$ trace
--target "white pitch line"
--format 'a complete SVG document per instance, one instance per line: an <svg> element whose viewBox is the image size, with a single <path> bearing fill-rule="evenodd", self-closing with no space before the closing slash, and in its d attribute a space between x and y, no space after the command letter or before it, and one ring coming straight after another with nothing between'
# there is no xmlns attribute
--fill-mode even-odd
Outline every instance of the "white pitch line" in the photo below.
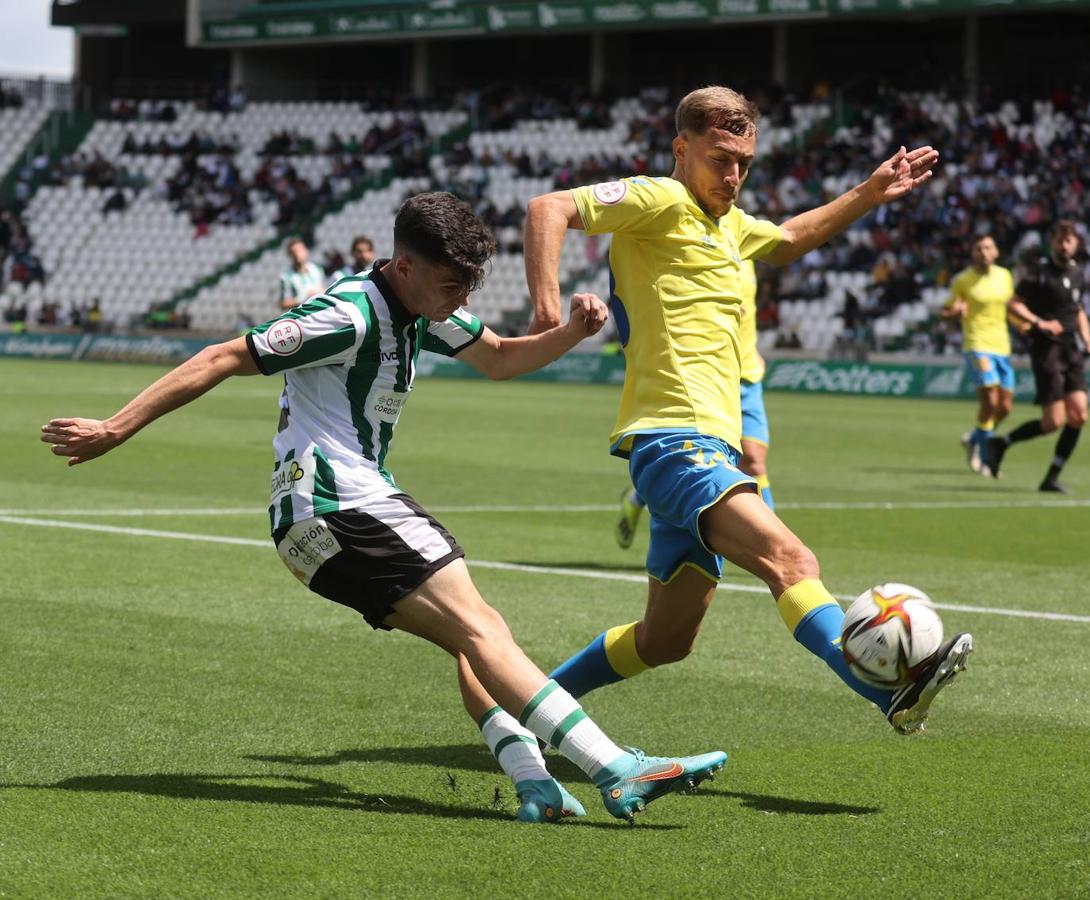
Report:
<svg viewBox="0 0 1090 900"><path fill-rule="evenodd" d="M159 530L19 517L0 514L0 524L58 528L134 536L194 541L272 549L270 541L246 538ZM471 566L490 569L646 584L647 576L613 571L598 571L559 567L541 566L484 560L468 560ZM1084 623L1090 624L1090 616L1027 610L1019 610L952 604L935 604L937 608L951 611L1042 620ZM724 582L719 584L718 591L767 594L767 589L761 586ZM839 600L849 602L855 598L851 595L832 595Z"/></svg>
<svg viewBox="0 0 1090 900"><path fill-rule="evenodd" d="M1090 507L1090 499L1066 500L1000 501L943 501L897 502L893 501L845 502L777 503L777 509L792 510L868 511L927 510L1049 509ZM259 515L263 512L256 506L239 508L188 508L42 509L0 509L0 515L33 517L44 515L70 517L103 516L110 517L134 517L237 516ZM432 512L445 514L496 513L584 513L615 512L619 505L613 504L553 505L542 504L520 505L437 505L428 507Z"/></svg>
<svg viewBox="0 0 1090 900"><path fill-rule="evenodd" d="M885 502L880 501L851 503L844 502L776 503L776 509L809 510L934 510L983 509L1077 508L1090 506L1090 500L1080 499L1073 500L995 501L929 501Z"/></svg>
<svg viewBox="0 0 1090 900"><path fill-rule="evenodd" d="M159 508L137 509L127 508L109 509L105 508L93 509L26 510L12 509L0 509L0 515L17 517L48 515L70 517L100 516L107 517L173 517L196 516L264 516L265 512L256 506L240 508Z"/></svg>
<svg viewBox="0 0 1090 900"><path fill-rule="evenodd" d="M148 537L271 548L271 541L234 537L116 526L86 523L61 521L0 515L0 524L24 525L88 531L143 537Z"/></svg>

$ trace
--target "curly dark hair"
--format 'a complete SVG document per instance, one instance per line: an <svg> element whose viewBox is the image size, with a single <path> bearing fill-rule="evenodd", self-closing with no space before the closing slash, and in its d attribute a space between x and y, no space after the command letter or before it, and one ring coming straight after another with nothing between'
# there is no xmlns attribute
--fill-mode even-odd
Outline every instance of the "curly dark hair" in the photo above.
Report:
<svg viewBox="0 0 1090 900"><path fill-rule="evenodd" d="M475 216L467 204L452 194L445 192L428 192L414 195L403 202L396 215L394 225L395 252L405 250L418 254L430 262L450 268L470 291L477 290L483 282L487 263L496 249L496 242L488 227Z"/></svg>

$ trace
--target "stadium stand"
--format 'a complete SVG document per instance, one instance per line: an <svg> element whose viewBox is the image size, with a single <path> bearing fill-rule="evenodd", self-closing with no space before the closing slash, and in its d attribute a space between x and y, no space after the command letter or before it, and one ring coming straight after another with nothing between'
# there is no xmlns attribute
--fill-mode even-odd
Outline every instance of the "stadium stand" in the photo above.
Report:
<svg viewBox="0 0 1090 900"><path fill-rule="evenodd" d="M34 311L44 304L100 299L103 319L128 324L153 306L172 310L166 321L223 333L274 315L276 279L286 262L281 241L289 228L312 226L314 258L345 252L354 234L372 234L380 256L387 253L393 215L406 193L428 189L453 190L494 228L500 248L487 284L472 300L473 309L492 327L513 332L525 326L529 311L521 260L521 227L528 199L538 193L633 174L670 172L671 93L661 87L609 102L512 90L476 110L470 130L470 106L435 113L395 107L375 112L353 103L237 103L212 111L190 103L114 103L110 117L96 123L58 183L39 188L25 214L48 280L4 290ZM967 103L946 91L915 92L880 89L869 102L775 100L767 103L758 159L742 197L742 208L778 221L819 204L859 181L899 143L936 145L943 151L943 162L926 190L861 222L837 240L784 271L761 270L761 346L795 348L818 354L878 350L953 351L936 319L950 275L966 264L967 237L991 230L1008 261L1039 245L1043 226L1059 217L1090 220L1090 196L1085 183L1090 106L1079 89L1016 101ZM575 232L566 243L561 269L566 288L608 295L607 245ZM468 137L439 153L436 139L462 128ZM87 178L96 160L111 161L112 178Z"/></svg>
<svg viewBox="0 0 1090 900"><path fill-rule="evenodd" d="M320 203L348 196L366 175L411 167L421 148L467 120L464 111L371 111L349 103L253 103L235 114L199 109L194 103L171 103L171 114L97 121L74 157L57 166L57 184L45 184L34 194L24 215L50 280L21 294L15 285L5 291L7 303L24 303L32 320L44 305L100 302L103 321L126 325L277 238L280 229L304 224ZM357 154L319 152L332 132L362 136ZM284 134L297 142L284 153L267 153ZM209 228L209 208L228 213Z"/></svg>
<svg viewBox="0 0 1090 900"><path fill-rule="evenodd" d="M45 122L49 114L49 109L46 105L27 104L13 107L0 108L0 174L6 173L14 167L23 155L28 144Z"/></svg>

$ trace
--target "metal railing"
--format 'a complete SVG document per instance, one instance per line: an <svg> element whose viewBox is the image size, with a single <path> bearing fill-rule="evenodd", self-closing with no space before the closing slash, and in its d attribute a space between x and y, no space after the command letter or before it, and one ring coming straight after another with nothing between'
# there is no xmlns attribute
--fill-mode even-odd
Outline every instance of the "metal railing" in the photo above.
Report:
<svg viewBox="0 0 1090 900"><path fill-rule="evenodd" d="M70 80L44 77L30 78L18 76L0 76L0 93L3 97L5 105L37 105L60 110L76 110L89 108L90 100L90 91L86 86Z"/></svg>

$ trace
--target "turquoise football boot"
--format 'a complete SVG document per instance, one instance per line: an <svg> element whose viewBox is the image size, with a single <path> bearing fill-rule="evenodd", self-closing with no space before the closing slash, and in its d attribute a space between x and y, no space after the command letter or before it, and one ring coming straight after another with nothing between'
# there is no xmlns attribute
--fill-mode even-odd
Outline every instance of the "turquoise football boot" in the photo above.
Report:
<svg viewBox="0 0 1090 900"><path fill-rule="evenodd" d="M584 807L556 779L544 780L531 780L527 779L515 785L520 805L517 815L517 821L531 823L555 823L569 817L582 817L586 815Z"/></svg>
<svg viewBox="0 0 1090 900"><path fill-rule="evenodd" d="M726 752L717 751L690 757L676 758L648 757L640 750L630 749L635 761L627 771L599 786L607 810L614 816L635 824L635 814L643 811L648 803L668 793L675 792L695 793L699 784L706 780L712 780L725 766L727 759Z"/></svg>

